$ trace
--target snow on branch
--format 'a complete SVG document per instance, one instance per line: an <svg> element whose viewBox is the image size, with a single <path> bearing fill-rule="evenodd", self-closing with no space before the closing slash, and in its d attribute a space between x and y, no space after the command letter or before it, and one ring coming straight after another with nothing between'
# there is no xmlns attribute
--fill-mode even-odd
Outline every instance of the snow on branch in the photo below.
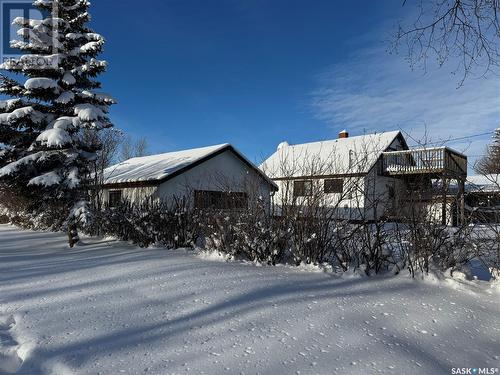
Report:
<svg viewBox="0 0 500 375"><path fill-rule="evenodd" d="M0 110L3 111L12 111L17 105L21 103L21 100L19 99L8 99L10 100L6 100L0 101Z"/></svg>
<svg viewBox="0 0 500 375"><path fill-rule="evenodd" d="M64 91L55 101L58 103L63 104L67 104L73 101L75 97L74 93L70 91Z"/></svg>
<svg viewBox="0 0 500 375"><path fill-rule="evenodd" d="M59 89L59 87L56 81L52 79L48 78L29 78L24 85L24 86L27 90L46 89Z"/></svg>
<svg viewBox="0 0 500 375"><path fill-rule="evenodd" d="M107 62L103 60L99 60L92 58L91 60L82 65L75 68L71 71L72 74L81 75L85 74L89 74L91 75L96 73L97 72L104 71L107 67Z"/></svg>
<svg viewBox="0 0 500 375"><path fill-rule="evenodd" d="M65 130L61 128L51 128L53 129L48 129L44 131L37 137L36 142L37 142L47 147L59 147L61 148L68 145L72 143L72 138L69 133Z"/></svg>
<svg viewBox="0 0 500 375"><path fill-rule="evenodd" d="M0 177L3 177L11 175L15 173L19 170L19 168L29 164L31 164L39 160L43 157L45 153L42 151L40 151L22 158L16 161L9 164L2 168L0 168Z"/></svg>
<svg viewBox="0 0 500 375"><path fill-rule="evenodd" d="M73 189L77 188L80 184L79 172L78 169L74 168L68 173L68 174L66 178L65 184L69 189Z"/></svg>
<svg viewBox="0 0 500 375"><path fill-rule="evenodd" d="M116 100L111 96L107 94L103 93L94 93L90 91L84 90L79 95L80 97L85 98L89 98L94 100L100 103L109 105L112 104L116 104Z"/></svg>
<svg viewBox="0 0 500 375"><path fill-rule="evenodd" d="M55 171L51 171L40 176L33 178L28 182L28 186L52 186L60 184L61 180L61 176Z"/></svg>
<svg viewBox="0 0 500 375"><path fill-rule="evenodd" d="M47 120L48 116L36 110L33 107L29 106L27 107L19 108L10 113L6 113L0 114L0 124L8 124L16 120L23 119L28 119L32 122L36 124L41 124Z"/></svg>
<svg viewBox="0 0 500 375"><path fill-rule="evenodd" d="M78 40L82 39L88 41L100 42L104 42L104 38L99 34L95 33L69 33L64 36L68 39L74 40Z"/></svg>
<svg viewBox="0 0 500 375"><path fill-rule="evenodd" d="M97 121L106 118L105 113L98 107L91 104L85 103L87 104L80 104L75 106L74 109L75 113L82 122L88 122Z"/></svg>
<svg viewBox="0 0 500 375"><path fill-rule="evenodd" d="M79 48L79 52L84 53L95 53L101 51L102 48L104 43L103 41L97 41L99 42L93 41L91 42L89 42Z"/></svg>
<svg viewBox="0 0 500 375"><path fill-rule="evenodd" d="M60 117L52 124L52 128L67 130L77 127L79 125L79 121L77 117Z"/></svg>
<svg viewBox="0 0 500 375"><path fill-rule="evenodd" d="M76 81L75 77L70 73L72 72L65 72L62 79L62 82L66 85L70 86L75 85Z"/></svg>

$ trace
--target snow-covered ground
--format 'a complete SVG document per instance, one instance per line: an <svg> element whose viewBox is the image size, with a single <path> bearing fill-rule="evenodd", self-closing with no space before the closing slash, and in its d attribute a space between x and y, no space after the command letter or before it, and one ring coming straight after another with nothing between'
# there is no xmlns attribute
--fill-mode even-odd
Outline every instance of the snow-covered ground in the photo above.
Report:
<svg viewBox="0 0 500 375"><path fill-rule="evenodd" d="M0 373L47 374L138 374L142 373L163 374L295 374L451 374L452 367L500 367L500 296L498 289L485 282L413 281L404 276L389 278L338 277L327 273L301 271L285 267L257 267L253 265L215 261L184 250L142 249L109 240L86 239L84 246L68 250L64 234L22 232L10 226L0 226Z"/></svg>

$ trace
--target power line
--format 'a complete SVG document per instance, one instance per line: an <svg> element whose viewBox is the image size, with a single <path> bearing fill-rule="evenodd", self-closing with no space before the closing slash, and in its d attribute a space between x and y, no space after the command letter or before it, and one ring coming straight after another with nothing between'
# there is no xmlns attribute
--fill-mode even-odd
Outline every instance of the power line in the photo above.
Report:
<svg viewBox="0 0 500 375"><path fill-rule="evenodd" d="M450 142L463 140L494 134L495 132L493 131L465 136L461 137L451 138L445 140L433 142L420 142L416 140L407 132L403 130L402 130L407 136L413 140L416 144L409 147L421 146L426 145L432 145L448 143Z"/></svg>

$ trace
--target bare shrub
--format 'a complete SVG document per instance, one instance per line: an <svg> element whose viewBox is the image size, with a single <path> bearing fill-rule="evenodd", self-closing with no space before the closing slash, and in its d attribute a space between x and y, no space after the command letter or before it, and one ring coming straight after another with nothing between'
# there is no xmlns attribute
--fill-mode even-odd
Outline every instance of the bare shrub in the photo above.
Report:
<svg viewBox="0 0 500 375"><path fill-rule="evenodd" d="M197 240L199 234L197 213L190 208L185 198L176 198L170 204L149 200L139 203L123 202L116 207L106 207L102 210L94 213L92 225L89 229L91 234L110 235L126 241L130 241L142 247L146 247L157 244L170 248L193 247Z"/></svg>
<svg viewBox="0 0 500 375"><path fill-rule="evenodd" d="M473 223L473 227L471 235L477 258L485 267L489 269L493 277L500 279L500 175L494 174L482 173L481 177L483 181L483 186L472 186L471 197L470 206L467 207Z"/></svg>
<svg viewBox="0 0 500 375"><path fill-rule="evenodd" d="M457 222L455 228L445 221L451 207L460 207L462 198L459 194L453 198L447 191L447 186L443 186L443 182L431 181L424 177L420 177L415 179L399 197L398 207L404 207L404 212L399 223L396 223L395 231L399 240L399 249L397 263L399 269L407 267L413 278L418 274L425 275L432 270L444 271L448 270L452 272L461 268L477 255L471 239L470 219L457 211Z"/></svg>

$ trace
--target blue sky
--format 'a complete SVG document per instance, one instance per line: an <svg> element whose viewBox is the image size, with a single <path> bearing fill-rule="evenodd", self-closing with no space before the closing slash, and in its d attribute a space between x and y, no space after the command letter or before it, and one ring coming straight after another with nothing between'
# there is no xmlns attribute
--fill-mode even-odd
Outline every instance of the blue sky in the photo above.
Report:
<svg viewBox="0 0 500 375"><path fill-rule="evenodd" d="M439 70L412 71L400 56L387 54L390 37L398 20L411 13L412 8L401 8L402 0L367 1L249 0L151 0L140 2L133 0L98 0L92 4L92 27L108 39L104 57L110 64L108 72L102 77L103 90L115 96L120 103L112 109L112 118L116 126L136 136L146 136L152 153L229 142L233 144L256 162L271 154L280 142L299 143L336 137L338 131L346 128L354 135L366 132L402 129L420 139L425 129L435 141L491 131L500 124L500 78L472 79L457 90L458 77L451 74L454 67L450 64ZM473 155L480 155L490 136L447 144Z"/></svg>

